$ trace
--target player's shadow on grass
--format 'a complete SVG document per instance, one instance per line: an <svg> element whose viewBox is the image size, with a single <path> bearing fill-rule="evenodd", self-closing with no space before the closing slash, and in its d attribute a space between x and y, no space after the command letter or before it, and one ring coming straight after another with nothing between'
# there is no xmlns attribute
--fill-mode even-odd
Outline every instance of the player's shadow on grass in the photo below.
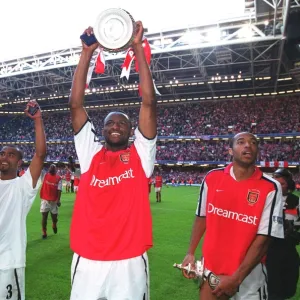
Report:
<svg viewBox="0 0 300 300"><path fill-rule="evenodd" d="M27 249L28 249L35 246L43 243L47 243L47 240L54 238L54 235L51 235L46 238L47 239L38 238L34 240L29 241L27 244Z"/></svg>

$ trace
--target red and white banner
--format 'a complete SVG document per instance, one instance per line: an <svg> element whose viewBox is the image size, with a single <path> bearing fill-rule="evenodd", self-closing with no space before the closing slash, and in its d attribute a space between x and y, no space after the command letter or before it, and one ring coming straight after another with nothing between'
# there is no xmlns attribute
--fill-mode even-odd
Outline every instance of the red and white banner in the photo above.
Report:
<svg viewBox="0 0 300 300"><path fill-rule="evenodd" d="M86 89L89 86L94 70L96 74L103 74L105 70L105 60L103 51L99 46L94 52L90 61L87 77L86 84ZM132 48L129 48L126 53L124 61L122 65L122 71L120 77L121 78L125 77L129 79L131 68L133 61L135 61L135 68L136 72L139 72L139 68L138 63L135 56ZM148 41L145 37L142 44L143 45L146 61L149 66L151 62L151 48ZM156 94L161 95L156 86L153 79L154 89ZM141 95L141 90L139 85L138 90L140 97Z"/></svg>
<svg viewBox="0 0 300 300"><path fill-rule="evenodd" d="M95 73L100 74L104 73L105 69L105 60L104 56L103 51L101 48L97 48L94 52L90 61L89 67L87 75L86 86L87 89L91 80L94 69L95 69Z"/></svg>
<svg viewBox="0 0 300 300"><path fill-rule="evenodd" d="M151 61L151 48L149 43L147 39L144 39L142 45L144 49L144 52L146 60L148 65L150 65ZM139 69L137 60L135 58L135 69L138 74L139 70Z"/></svg>
<svg viewBox="0 0 300 300"><path fill-rule="evenodd" d="M128 81L130 75L131 67L134 60L135 62L135 69L137 73L139 72L139 68L138 63L134 54L133 48L129 48L127 52L124 61L122 65L122 71L120 77L121 78L126 77ZM151 61L151 48L149 43L147 39L145 37L142 43L144 50L145 57L148 65L150 65ZM154 82L155 81L153 81L155 93L158 95L161 95L158 90ZM140 86L138 86L138 91L140 96L142 96Z"/></svg>
<svg viewBox="0 0 300 300"><path fill-rule="evenodd" d="M123 63L122 66L122 71L120 77L121 78L126 77L128 81L129 77L132 63L135 58L134 52L132 48L129 48L127 52Z"/></svg>
<svg viewBox="0 0 300 300"><path fill-rule="evenodd" d="M261 161L260 164L261 167L277 167L284 168L288 167L288 162L286 161Z"/></svg>
<svg viewBox="0 0 300 300"><path fill-rule="evenodd" d="M103 74L105 71L105 61L104 54L101 48L100 51L96 61L95 72L97 74Z"/></svg>

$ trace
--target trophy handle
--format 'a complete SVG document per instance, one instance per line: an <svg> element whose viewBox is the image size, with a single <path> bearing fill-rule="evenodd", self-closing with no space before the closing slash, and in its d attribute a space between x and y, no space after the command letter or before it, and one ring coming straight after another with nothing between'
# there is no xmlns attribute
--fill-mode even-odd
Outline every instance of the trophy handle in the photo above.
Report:
<svg viewBox="0 0 300 300"><path fill-rule="evenodd" d="M220 280L218 276L212 272L204 268L203 261L196 261L195 265L196 269L194 270L191 269L191 264L188 265L184 267L183 268L182 264L173 264L173 267L181 270L185 270L189 273L193 273L199 278L200 282L200 286L201 286L203 281L207 281L211 289L214 290L217 286L219 284Z"/></svg>

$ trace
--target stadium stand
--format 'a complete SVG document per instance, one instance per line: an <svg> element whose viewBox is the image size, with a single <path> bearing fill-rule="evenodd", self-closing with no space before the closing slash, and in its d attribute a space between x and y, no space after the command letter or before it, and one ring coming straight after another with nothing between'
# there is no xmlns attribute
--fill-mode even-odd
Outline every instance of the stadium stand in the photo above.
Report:
<svg viewBox="0 0 300 300"><path fill-rule="evenodd" d="M213 135L225 135L232 134L243 131L248 131L258 134L291 133L295 134L300 131L300 97L283 97L275 99L257 99L253 100L245 99L225 101L220 102L218 101L191 104L171 105L159 106L158 113L158 136L190 136ZM72 132L70 119L70 115L67 111L63 113L46 113L44 118L47 137L48 140L54 139L58 139L62 140L72 138ZM18 116L7 120L0 128L0 140L8 140L12 141L32 139L33 134L33 130L29 121L25 118ZM90 110L89 114L93 122L97 132L101 133L102 123L107 110ZM132 119L134 127L137 125L138 108L129 108L124 110Z"/></svg>
<svg viewBox="0 0 300 300"><path fill-rule="evenodd" d="M179 162L191 162L194 166L198 162L212 164L223 164L231 161L228 152L229 144L228 139L237 132L248 131L260 135L259 153L258 162L267 161L277 161L300 162L300 97L290 97L289 98L259 99L254 100L244 99L219 102L211 102L175 105L160 105L158 111L158 131L159 139L157 147L157 160L159 164L175 164ZM66 162L70 155L77 159L73 141L73 135L69 112L55 113L47 112L44 117L48 146L47 162ZM13 143L18 144L23 151L25 161L30 159L33 154L33 130L31 122L22 116L6 117L0 117L0 144ZM171 170L164 171L164 180L169 181L183 182L191 180L195 183L201 182L203 172L191 171L187 168L180 170L176 167ZM90 110L89 114L98 133L101 133L103 120L108 110ZM124 110L132 119L133 126L137 126L138 108L125 108ZM300 182L299 174L295 174L296 181Z"/></svg>

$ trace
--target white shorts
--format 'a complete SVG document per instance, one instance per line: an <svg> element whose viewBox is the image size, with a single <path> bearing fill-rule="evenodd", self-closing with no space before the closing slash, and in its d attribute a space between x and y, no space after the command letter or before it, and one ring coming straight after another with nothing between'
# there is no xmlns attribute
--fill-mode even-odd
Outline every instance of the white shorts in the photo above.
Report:
<svg viewBox="0 0 300 300"><path fill-rule="evenodd" d="M69 187L71 186L71 182L70 181L66 181L66 186Z"/></svg>
<svg viewBox="0 0 300 300"><path fill-rule="evenodd" d="M25 268L20 268L16 269L0 270L0 299L2 300L6 299L13 300L25 300Z"/></svg>
<svg viewBox="0 0 300 300"><path fill-rule="evenodd" d="M77 192L78 190L78 186L74 186L74 192Z"/></svg>
<svg viewBox="0 0 300 300"><path fill-rule="evenodd" d="M257 300L268 299L267 284L267 273L265 265L259 263L245 279L242 283L239 288L239 292L233 297L230 299L237 300Z"/></svg>
<svg viewBox="0 0 300 300"><path fill-rule="evenodd" d="M155 187L155 192L160 192L161 191L161 187Z"/></svg>
<svg viewBox="0 0 300 300"><path fill-rule="evenodd" d="M41 200L40 212L42 213L49 212L50 210L51 214L58 214L58 211L57 202L55 201L42 200L44 199Z"/></svg>
<svg viewBox="0 0 300 300"><path fill-rule="evenodd" d="M70 300L143 300L150 300L149 289L149 277L148 258L146 252L143 255L129 259L114 261L95 261L86 259L74 254L71 269L71 280L72 288Z"/></svg>

